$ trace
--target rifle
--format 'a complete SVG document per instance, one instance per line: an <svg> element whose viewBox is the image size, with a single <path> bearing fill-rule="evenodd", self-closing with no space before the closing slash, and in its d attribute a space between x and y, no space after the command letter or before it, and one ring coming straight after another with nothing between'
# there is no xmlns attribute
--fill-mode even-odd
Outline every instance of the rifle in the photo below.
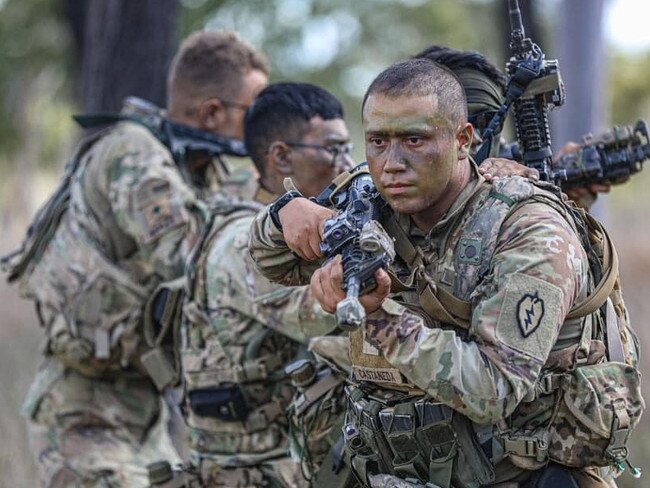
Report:
<svg viewBox="0 0 650 488"><path fill-rule="evenodd" d="M564 190L596 183L619 184L627 181L629 177L642 169L642 163L650 157L650 140L646 123L640 120L633 126L616 126L596 138L586 135L579 149L562 156L553 164L548 119L548 112L564 103L565 95L557 60L546 60L539 46L526 37L517 0L509 0L509 11L511 27L511 38L510 47L512 56L506 66L508 77L504 103L493 117L482 135L484 141L478 150L476 159L479 164L488 156L496 134L500 133L510 107L514 105L514 113L518 144L511 147L509 157L538 170L542 180L554 182Z"/></svg>
<svg viewBox="0 0 650 488"><path fill-rule="evenodd" d="M353 172L348 184L340 184L336 181L326 188L316 199L317 203L328 206L333 205L339 212L335 218L327 220L324 226L324 236L319 248L327 260L338 254L342 254L343 278L342 288L346 293L346 298L337 305L336 318L338 326L344 330L354 330L363 325L366 317L365 311L358 298L362 294L373 289L377 285L373 275L377 269L387 267L395 257L393 242L377 220L381 214L386 205L373 183L369 173L358 170L364 166L358 165Z"/></svg>
<svg viewBox="0 0 650 488"><path fill-rule="evenodd" d="M505 95L505 101L488 125L483 135L484 142L479 149L476 158L479 163L486 158L494 141L494 135L500 133L509 109L513 105L518 144L524 164L539 171L541 179L548 181L554 178L563 179L563 172L551 173L552 156L548 114L551 109L562 105L565 100L565 91L561 78L557 60L546 60L541 48L530 39L526 37L517 0L509 0L509 12L511 27L511 35L510 48L512 55L506 66L508 77Z"/></svg>
<svg viewBox="0 0 650 488"><path fill-rule="evenodd" d="M594 183L604 183L613 185L620 184L628 180L631 175L641 171L643 163L650 158L650 138L647 125L644 121L640 120L633 126L615 126L597 137L589 134L583 137L583 141L579 149L562 155L553 167L553 175L561 171L563 178L560 182L561 189L565 190Z"/></svg>
<svg viewBox="0 0 650 488"><path fill-rule="evenodd" d="M152 103L137 97L129 97L125 99L123 113L117 114L94 114L74 115L74 120L85 129L122 121L129 121L137 123L150 130L157 139L169 149L177 165L182 164L187 153L198 152L205 153L212 157L218 156L223 154L242 157L248 156L243 141L228 138L197 129L165 119L163 110Z"/></svg>

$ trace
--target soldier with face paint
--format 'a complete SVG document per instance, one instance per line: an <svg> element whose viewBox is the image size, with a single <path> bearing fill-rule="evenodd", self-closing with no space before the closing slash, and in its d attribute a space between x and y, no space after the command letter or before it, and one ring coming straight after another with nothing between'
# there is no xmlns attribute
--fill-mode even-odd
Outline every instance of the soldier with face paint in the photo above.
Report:
<svg viewBox="0 0 650 488"><path fill-rule="evenodd" d="M451 71L423 59L414 59L390 66L373 81L364 98L363 118L368 166L373 182L390 209L379 219L394 240L398 256L388 272L376 272L377 288L360 298L367 315L366 324L350 334L351 377L346 388L349 406L344 435L357 479L368 486L437 486L446 488L487 487L607 486L594 469L589 447L575 449L570 427L559 433L551 421L557 409L556 385L541 387L554 371L568 372L579 364L595 364L605 357L599 313L568 314L591 294L595 282L573 216L553 189L516 176L487 183L469 157L473 138L463 87ZM253 225L250 249L261 271L271 279L295 283L310 279L312 294L331 313L346 296L341 287L343 273L340 258L314 270L312 239L304 236L301 247L291 248L304 259L299 262L287 252L288 240L282 231L294 205L309 219L310 202L297 198L278 212L280 227L264 212ZM627 410L637 421L642 407ZM624 383L635 389L634 373ZM566 469L553 461L574 466Z"/></svg>

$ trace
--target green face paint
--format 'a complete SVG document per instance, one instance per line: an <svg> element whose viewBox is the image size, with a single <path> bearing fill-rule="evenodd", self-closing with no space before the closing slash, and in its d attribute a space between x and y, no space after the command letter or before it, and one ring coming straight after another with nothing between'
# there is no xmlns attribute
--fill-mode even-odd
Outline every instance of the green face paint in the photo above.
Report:
<svg viewBox="0 0 650 488"><path fill-rule="evenodd" d="M369 96L363 111L363 120L366 143L367 162L376 187L391 207L400 213L411 215L416 223L425 222L432 225L436 222L434 216L445 212L450 190L456 183L458 175L459 146L467 143L472 131L464 132L462 127L450 127L450 121L439 112L438 101L435 95L416 97L411 96L391 97L377 93Z"/></svg>

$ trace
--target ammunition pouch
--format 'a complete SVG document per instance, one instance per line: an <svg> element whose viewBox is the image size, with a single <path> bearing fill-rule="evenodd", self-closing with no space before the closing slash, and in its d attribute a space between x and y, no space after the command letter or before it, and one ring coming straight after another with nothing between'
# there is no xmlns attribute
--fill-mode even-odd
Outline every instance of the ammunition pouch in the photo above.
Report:
<svg viewBox="0 0 650 488"><path fill-rule="evenodd" d="M597 466L623 465L628 455L628 437L638 423L645 406L640 390L640 376L638 370L630 365L614 362L603 362L598 364L578 367L564 374L551 375L549 383L551 391L556 391L556 404L554 413L547 427L540 428L526 435L510 434L502 439L505 452L517 463L517 458L532 459L539 463L545 463L549 460L574 468Z"/></svg>
<svg viewBox="0 0 650 488"><path fill-rule="evenodd" d="M145 342L148 349L140 358L141 363L160 392L167 387L176 386L180 380L180 330L182 319L185 278L183 277L172 281L161 284L150 297L145 306L143 330Z"/></svg>
<svg viewBox="0 0 650 488"><path fill-rule="evenodd" d="M310 482L315 475L320 479L326 476L324 473L319 475L319 470L325 458L332 453L333 447L340 438L345 406L343 398L343 377L334 373L326 366L315 374L310 384L299 387L286 411L289 422L290 451L293 458L299 459L302 464L302 476ZM334 456L339 459L333 464L339 464L333 470L338 472L342 466L342 460L339 453Z"/></svg>
<svg viewBox="0 0 650 488"><path fill-rule="evenodd" d="M188 392L188 398L190 407L196 415L215 418L226 422L241 421L246 421L250 410L243 392L241 386L237 384L224 386L198 389Z"/></svg>
<svg viewBox="0 0 650 488"><path fill-rule="evenodd" d="M390 406L373 399L365 399L362 390L348 385L347 390L349 406L344 432L353 470L361 483L369 486L369 474L389 473L403 479L411 479L434 483L441 488L456 486L475 488L491 482L494 478L492 464L481 448L469 420L444 405L432 402L425 398L407 400Z"/></svg>
<svg viewBox="0 0 650 488"><path fill-rule="evenodd" d="M173 469L168 461L159 461L150 464L147 466L150 488L202 488L205 486L202 481L199 473L192 465L180 465Z"/></svg>

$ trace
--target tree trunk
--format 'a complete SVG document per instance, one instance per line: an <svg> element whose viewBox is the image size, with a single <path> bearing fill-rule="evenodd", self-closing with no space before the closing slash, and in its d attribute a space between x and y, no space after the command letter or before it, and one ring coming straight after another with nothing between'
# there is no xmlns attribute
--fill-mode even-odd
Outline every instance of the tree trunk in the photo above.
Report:
<svg viewBox="0 0 650 488"><path fill-rule="evenodd" d="M553 114L552 124L554 144L556 150L570 140L579 142L582 135L592 131L596 133L604 130L605 111L604 82L605 69L604 44L602 30L603 13L605 0L564 0L559 7L563 14L559 17L556 32L557 45L556 51L566 91L566 103Z"/></svg>
<svg viewBox="0 0 650 488"><path fill-rule="evenodd" d="M177 0L86 0L86 8L82 42L77 51L81 56L81 107L86 112L118 111L124 98L131 95L145 98L161 106L165 106L166 90L166 75L176 42L176 30L179 8ZM68 17L74 26L74 21L71 13L76 10L72 8ZM76 4L76 0L70 0L71 4Z"/></svg>
<svg viewBox="0 0 650 488"><path fill-rule="evenodd" d="M555 49L566 91L566 103L553 112L550 119L554 154L568 141L580 142L582 136L590 132L597 134L605 129L606 112L605 87L605 65L604 42L602 29L605 0L564 0L557 8L562 12L556 30L557 48ZM606 195L600 194L596 203L591 209L592 213L602 220L606 220Z"/></svg>

